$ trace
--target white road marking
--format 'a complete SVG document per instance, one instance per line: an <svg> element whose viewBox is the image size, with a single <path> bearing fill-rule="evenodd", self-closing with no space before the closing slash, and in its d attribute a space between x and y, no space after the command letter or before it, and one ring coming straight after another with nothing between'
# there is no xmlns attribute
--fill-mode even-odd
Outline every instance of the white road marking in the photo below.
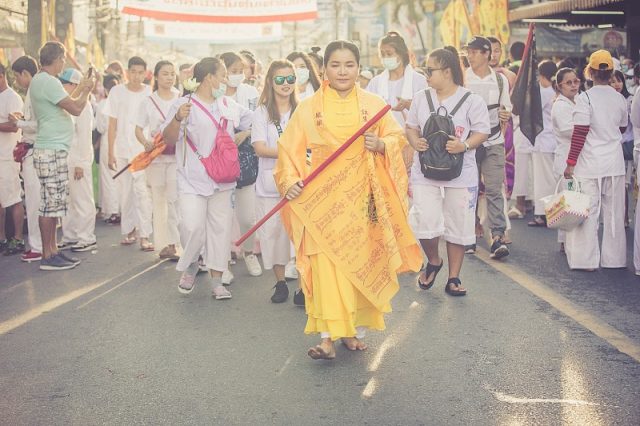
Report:
<svg viewBox="0 0 640 426"><path fill-rule="evenodd" d="M599 404L581 400L571 399L560 399L530 398L521 398L512 396L499 392L492 392L498 401L504 402L510 404L562 404L580 406L597 406L601 404Z"/></svg>
<svg viewBox="0 0 640 426"><path fill-rule="evenodd" d="M290 363L293 357L293 355L290 355L287 359L282 367L277 371L276 375L279 376L283 373Z"/></svg>
<svg viewBox="0 0 640 426"><path fill-rule="evenodd" d="M374 393L375 393L377 386L377 382L375 378L376 377L374 377L370 379L362 393L362 397L366 399L371 398Z"/></svg>

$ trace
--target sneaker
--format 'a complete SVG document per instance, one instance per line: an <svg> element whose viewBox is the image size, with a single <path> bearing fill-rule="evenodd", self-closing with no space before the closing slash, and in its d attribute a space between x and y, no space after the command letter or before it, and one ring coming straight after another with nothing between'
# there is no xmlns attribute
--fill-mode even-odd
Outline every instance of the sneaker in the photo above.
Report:
<svg viewBox="0 0 640 426"><path fill-rule="evenodd" d="M222 275L221 279L222 285L226 286L230 285L233 281L234 280L234 276L232 272L229 270L225 270Z"/></svg>
<svg viewBox="0 0 640 426"><path fill-rule="evenodd" d="M245 263L248 271L251 276L257 277L262 275L262 269L257 257L255 254L249 254L244 257Z"/></svg>
<svg viewBox="0 0 640 426"><path fill-rule="evenodd" d="M68 242L62 241L57 244L57 249L60 250L66 250L71 249L71 247L79 243L77 242Z"/></svg>
<svg viewBox="0 0 640 426"><path fill-rule="evenodd" d="M490 258L498 260L505 257L509 255L509 249L501 238L494 240L494 241L491 247L491 251Z"/></svg>
<svg viewBox="0 0 640 426"><path fill-rule="evenodd" d="M5 240L0 240L0 253L4 252L8 245L8 240L4 239Z"/></svg>
<svg viewBox="0 0 640 426"><path fill-rule="evenodd" d="M42 255L43 254L30 250L26 252L21 256L21 261L29 263L33 261L39 261L42 259Z"/></svg>
<svg viewBox="0 0 640 426"><path fill-rule="evenodd" d="M56 254L47 259L41 259L39 269L47 271L65 270L74 269L77 265L73 263L66 260L58 254Z"/></svg>
<svg viewBox="0 0 640 426"><path fill-rule="evenodd" d="M14 238L11 238L8 242L8 243L4 251L4 256L9 256L14 255L20 252L24 252L25 248L25 245L23 240L18 240Z"/></svg>
<svg viewBox="0 0 640 426"><path fill-rule="evenodd" d="M475 254L476 250L476 244L471 244L473 245L465 246L465 254Z"/></svg>
<svg viewBox="0 0 640 426"><path fill-rule="evenodd" d="M292 259L285 267L285 279L288 280L297 280L298 278L298 272L296 268L296 263Z"/></svg>
<svg viewBox="0 0 640 426"><path fill-rule="evenodd" d="M213 288L212 293L212 295L216 300L231 299L232 297L231 293L222 285Z"/></svg>
<svg viewBox="0 0 640 426"><path fill-rule="evenodd" d="M294 294L293 301L294 305L304 307L305 305L305 297L303 291L299 288Z"/></svg>
<svg viewBox="0 0 640 426"><path fill-rule="evenodd" d="M69 262L74 263L76 266L80 264L81 262L81 260L77 258L72 256L68 256L61 252L60 253L59 251L57 255L61 257L65 260Z"/></svg>
<svg viewBox="0 0 640 426"><path fill-rule="evenodd" d="M83 252L90 251L98 247L96 242L91 242L93 243L78 243L71 246L70 250L73 252Z"/></svg>
<svg viewBox="0 0 640 426"><path fill-rule="evenodd" d="M195 287L195 283L196 275L191 274L185 270L181 276L178 287L179 292L183 294L188 294L192 292Z"/></svg>
<svg viewBox="0 0 640 426"><path fill-rule="evenodd" d="M286 281L278 281L274 287L275 291L270 300L274 303L282 303L286 301L289 295L289 291L287 286Z"/></svg>

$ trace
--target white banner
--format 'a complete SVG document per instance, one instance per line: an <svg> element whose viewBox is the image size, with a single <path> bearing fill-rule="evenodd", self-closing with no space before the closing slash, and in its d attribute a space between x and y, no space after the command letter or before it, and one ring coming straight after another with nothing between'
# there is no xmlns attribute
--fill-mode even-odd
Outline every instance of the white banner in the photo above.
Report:
<svg viewBox="0 0 640 426"><path fill-rule="evenodd" d="M196 22L207 23L259 23L310 20L317 18L317 5L316 0L124 0L119 3L123 5L122 12L127 14L159 20L168 21Z"/></svg>
<svg viewBox="0 0 640 426"><path fill-rule="evenodd" d="M225 24L191 23L150 20L144 21L144 32L145 38L150 39L181 41L205 41L211 44L232 44L242 42L269 42L280 41L282 38L282 23L252 24Z"/></svg>

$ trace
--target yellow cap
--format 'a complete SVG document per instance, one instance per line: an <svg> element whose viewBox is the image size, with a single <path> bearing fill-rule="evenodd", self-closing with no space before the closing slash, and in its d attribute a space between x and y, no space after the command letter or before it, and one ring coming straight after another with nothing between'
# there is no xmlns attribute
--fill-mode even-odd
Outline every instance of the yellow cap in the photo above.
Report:
<svg viewBox="0 0 640 426"><path fill-rule="evenodd" d="M599 70L614 70L613 60L611 54L606 50L599 50L591 54L588 65L590 69Z"/></svg>

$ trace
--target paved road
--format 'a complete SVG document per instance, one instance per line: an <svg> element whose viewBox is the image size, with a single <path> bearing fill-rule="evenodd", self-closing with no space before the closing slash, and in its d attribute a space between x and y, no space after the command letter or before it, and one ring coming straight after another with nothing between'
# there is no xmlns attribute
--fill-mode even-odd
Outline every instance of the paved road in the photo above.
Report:
<svg viewBox="0 0 640 426"><path fill-rule="evenodd" d="M514 222L512 256L496 267L483 251L466 259L461 278L470 291L466 298L451 298L444 293L444 276L429 293L416 291L412 276L402 277L402 289L393 302L394 311L388 318L386 331L368 336L369 351L355 354L340 347L336 361L311 361L305 351L317 338L303 335L305 312L289 303L275 306L268 301L273 283L270 273L256 279L248 276L241 261L236 267L232 301L214 301L203 274L194 293L185 297L175 290L178 277L172 262L159 262L153 255L117 245L117 230L104 224L98 227L99 250L81 255L83 262L75 271L43 272L14 258L0 257L0 424L261 424L552 425L635 425L640 423L640 279L630 271L569 272L556 246L554 231L527 228L523 221Z"/></svg>

